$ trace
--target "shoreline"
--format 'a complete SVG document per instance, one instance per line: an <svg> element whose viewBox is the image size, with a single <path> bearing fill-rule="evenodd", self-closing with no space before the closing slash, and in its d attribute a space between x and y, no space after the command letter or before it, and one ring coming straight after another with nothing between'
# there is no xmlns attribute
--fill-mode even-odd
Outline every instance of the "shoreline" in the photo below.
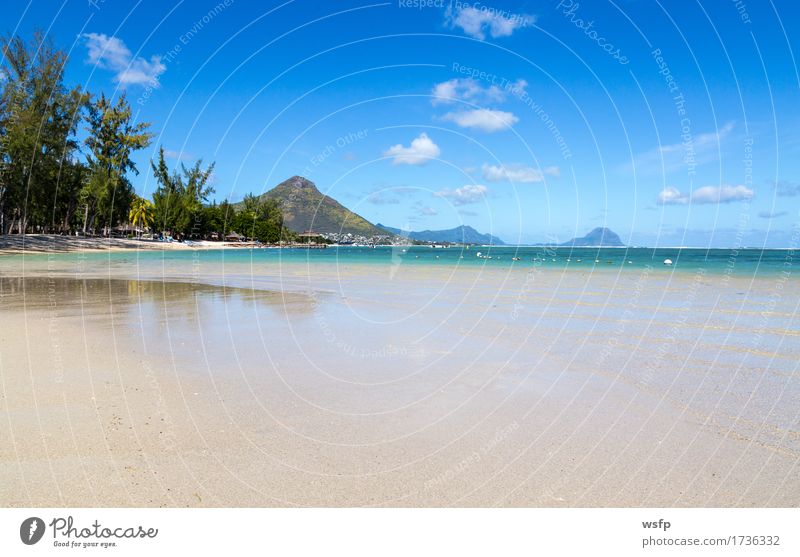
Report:
<svg viewBox="0 0 800 557"><path fill-rule="evenodd" d="M285 245L257 244L253 242L237 242L198 240L163 242L165 241L129 238L67 236L43 234L28 234L24 235L0 235L0 255L50 254L84 252L109 252L142 251L167 251L231 249L268 249L301 248L315 249L318 245L293 244Z"/></svg>
<svg viewBox="0 0 800 557"><path fill-rule="evenodd" d="M360 245L336 244L311 244L299 243L282 245L224 241L194 240L165 242L154 240L127 238L69 236L50 234L28 234L22 235L8 234L0 236L0 255L6 255L66 253L85 251L100 251L115 252L137 250L149 251L156 250L204 250L227 249L273 249L372 248L433 248L433 245L393 244ZM644 246L567 246L536 244L505 244L501 245L481 244L454 244L441 249L455 250L464 248L471 249L542 249L562 251L589 250L608 250L631 251L641 250L656 251L692 251L696 252L729 251L793 252L799 249L795 247L742 247Z"/></svg>

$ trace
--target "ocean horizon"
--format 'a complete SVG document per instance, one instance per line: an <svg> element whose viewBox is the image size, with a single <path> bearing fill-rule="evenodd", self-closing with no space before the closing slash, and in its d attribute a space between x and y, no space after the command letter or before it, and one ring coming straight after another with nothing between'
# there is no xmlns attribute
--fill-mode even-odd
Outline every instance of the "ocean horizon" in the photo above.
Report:
<svg viewBox="0 0 800 557"><path fill-rule="evenodd" d="M111 265L134 261L144 268L165 262L186 266L243 263L268 266L272 264L345 265L384 265L391 268L426 265L474 268L478 267L523 270L533 267L543 270L571 272L629 272L648 268L661 273L703 273L741 277L767 277L792 273L794 265L794 249L763 249L604 247L599 248L540 246L457 246L442 248L423 246L334 246L323 249L286 248L237 248L166 250L79 251L66 253L42 253L34 252L3 256L0 260L0 273L5 262L14 264L24 258L28 271L34 271L49 261L107 263Z"/></svg>

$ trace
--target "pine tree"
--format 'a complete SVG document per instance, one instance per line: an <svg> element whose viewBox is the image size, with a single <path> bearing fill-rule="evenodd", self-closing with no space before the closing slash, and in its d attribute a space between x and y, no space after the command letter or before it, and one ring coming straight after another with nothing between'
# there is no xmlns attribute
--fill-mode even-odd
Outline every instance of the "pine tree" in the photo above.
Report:
<svg viewBox="0 0 800 557"><path fill-rule="evenodd" d="M108 229L115 224L127 218L131 203L134 198L133 189L127 178L128 171L138 175L138 170L131 157L134 151L146 148L151 143L152 135L147 130L151 124L145 122L137 123L132 122L132 111L124 95L119 96L115 105L102 93L99 98L92 101L88 107L87 121L89 135L85 141L89 151L88 157L89 177L81 193L81 199L84 206L84 233L94 228L98 224Z"/></svg>

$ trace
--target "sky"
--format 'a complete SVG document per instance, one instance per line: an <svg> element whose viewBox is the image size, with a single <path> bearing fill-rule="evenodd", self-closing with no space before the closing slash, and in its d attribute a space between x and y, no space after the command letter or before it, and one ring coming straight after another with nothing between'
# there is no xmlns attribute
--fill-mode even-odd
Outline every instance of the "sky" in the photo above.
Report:
<svg viewBox="0 0 800 557"><path fill-rule="evenodd" d="M799 7L791 0L737 1L584 0L459 2L444 0L248 2L244 0L122 1L115 0L5 1L2 33L28 37L39 28L70 54L65 80L95 94L126 95L139 121L152 122L153 144L135 156L141 174L131 177L139 195L149 196L157 186L148 164L162 145L173 164L214 161L214 199L240 200L247 192L263 193L291 176L302 175L315 182L319 189L371 221L411 230L442 229L468 225L514 244L565 241L602 226L612 229L629 245L720 247L796 247L800 239L800 139L798 133L800 82L795 52Z"/></svg>

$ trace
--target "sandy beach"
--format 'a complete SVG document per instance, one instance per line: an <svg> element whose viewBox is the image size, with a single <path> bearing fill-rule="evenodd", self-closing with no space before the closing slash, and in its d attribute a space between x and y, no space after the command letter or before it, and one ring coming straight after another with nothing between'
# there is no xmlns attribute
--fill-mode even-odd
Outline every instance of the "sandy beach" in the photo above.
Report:
<svg viewBox="0 0 800 557"><path fill-rule="evenodd" d="M132 238L90 237L37 234L27 234L25 235L0 235L0 255L64 253L91 251L166 250L240 248L253 247L241 242L214 242L202 240L198 241L180 242L175 241L169 242L154 240Z"/></svg>
<svg viewBox="0 0 800 557"><path fill-rule="evenodd" d="M10 506L798 506L800 499L798 284L775 278L751 279L686 274L664 275L644 270L624 272L565 272L528 268L503 269L358 265L247 261L208 265L201 258L188 268L157 257L100 260L56 256L0 259L3 326L0 336L0 404L0 505Z"/></svg>

